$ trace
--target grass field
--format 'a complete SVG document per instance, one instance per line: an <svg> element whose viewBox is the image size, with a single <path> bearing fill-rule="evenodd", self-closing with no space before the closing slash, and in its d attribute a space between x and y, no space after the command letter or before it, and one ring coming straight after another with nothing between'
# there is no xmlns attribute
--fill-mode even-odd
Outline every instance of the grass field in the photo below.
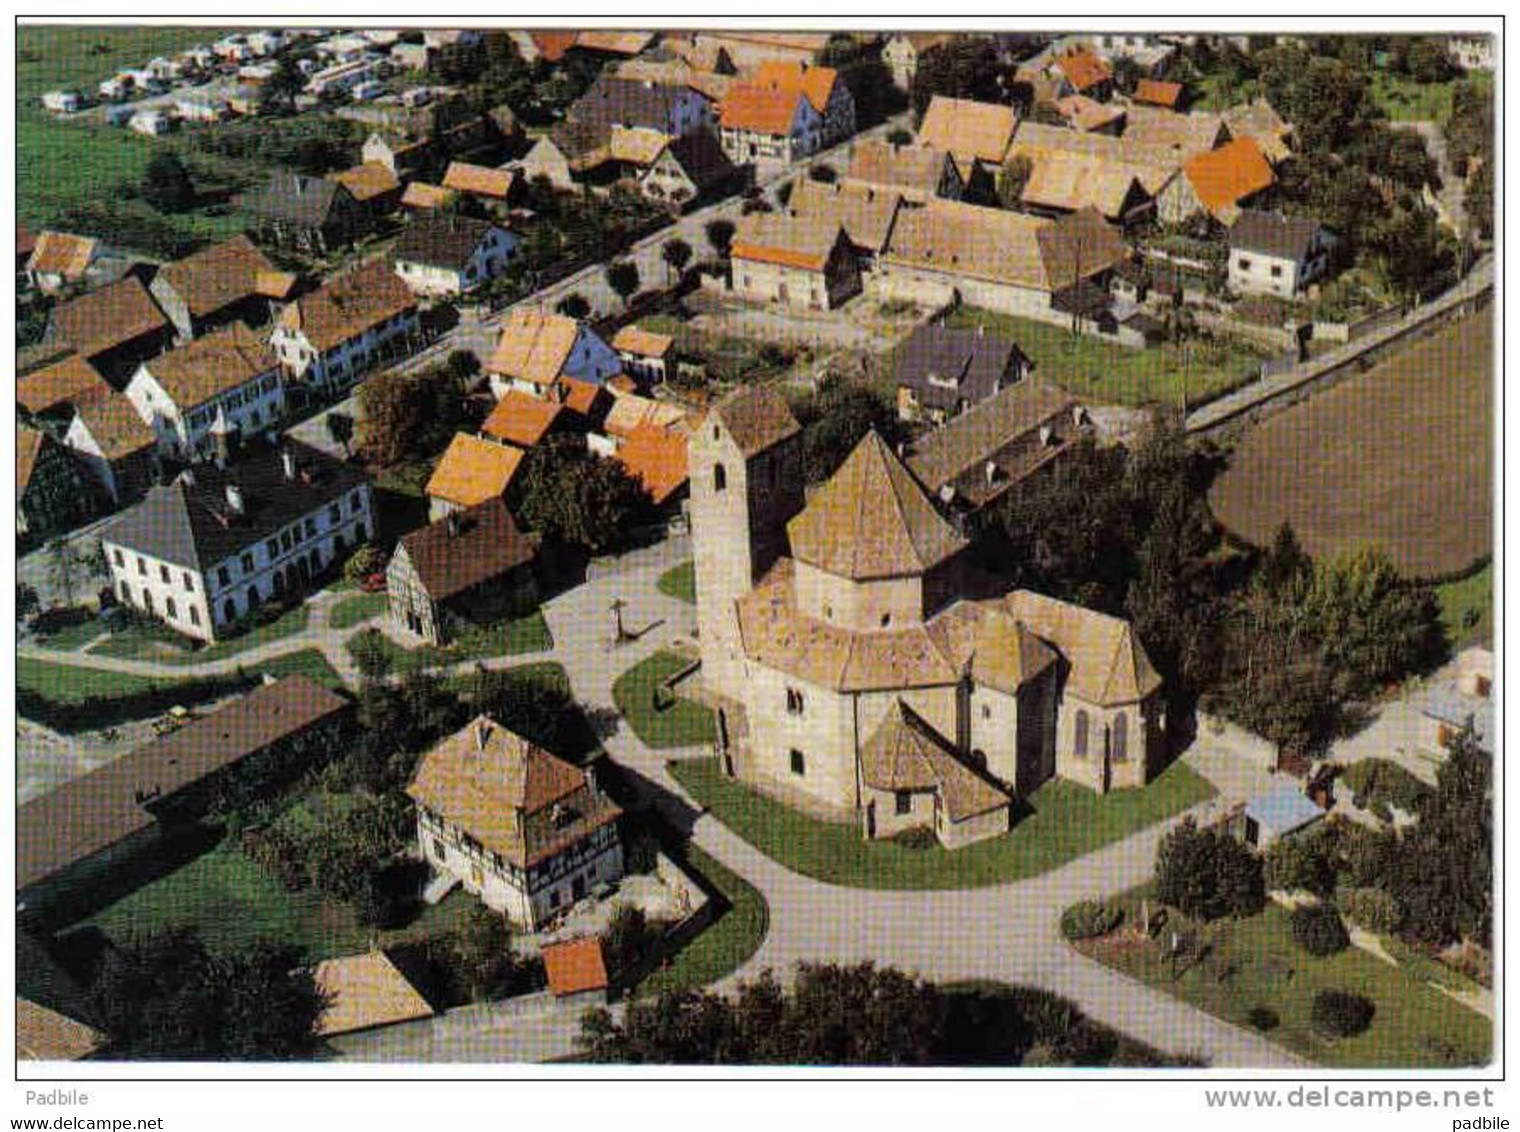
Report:
<svg viewBox="0 0 1520 1132"><path fill-rule="evenodd" d="M1291 522L1302 545L1316 558L1359 544L1380 544L1406 576L1425 577L1455 572L1492 550L1492 477L1493 317L1491 308L1420 341L1371 368L1266 420L1247 434L1210 494L1216 516L1239 536L1263 546L1285 520Z"/></svg>
<svg viewBox="0 0 1520 1132"><path fill-rule="evenodd" d="M658 582L658 589L665 594L691 604L696 603L694 561L689 560L673 568L662 575Z"/></svg>
<svg viewBox="0 0 1520 1132"><path fill-rule="evenodd" d="M156 626L129 625L88 650L90 654L152 661L165 664L196 665L227 659L254 648L283 639L305 629L309 621L310 608L303 604L291 609L272 622L198 650L191 649L189 638L181 638Z"/></svg>
<svg viewBox="0 0 1520 1132"><path fill-rule="evenodd" d="M414 648L405 648L377 629L367 629L350 638L345 646L351 654L357 656L356 647L374 649L387 658L390 673L402 674L446 666L474 659L540 651L550 648L553 642L540 610L535 610L525 616L462 633L448 646L421 645Z"/></svg>
<svg viewBox="0 0 1520 1132"><path fill-rule="evenodd" d="M724 776L715 759L696 759L671 762L672 772L689 793L734 832L786 867L801 874L843 886L888 889L960 888L997 884L1037 875L1206 800L1214 789L1184 763L1175 763L1144 789L1114 791L1104 797L1075 784L1052 779L1028 798L1030 810L1009 834L952 851L937 847L918 849L888 840L865 841L857 824L819 821Z"/></svg>
<svg viewBox="0 0 1520 1132"><path fill-rule="evenodd" d="M1469 643L1493 642L1493 568L1491 563L1465 578L1437 586L1436 591L1449 639L1457 648Z"/></svg>
<svg viewBox="0 0 1520 1132"><path fill-rule="evenodd" d="M100 928L116 943L172 926L192 926L213 951L237 950L262 938L297 945L311 961L368 950L373 937L382 947L424 938L462 923L477 902L460 889L437 905L425 908L409 926L392 931L378 931L358 925L350 908L309 888L291 893L227 841L166 876L140 888L95 914L84 923Z"/></svg>
<svg viewBox="0 0 1520 1132"><path fill-rule="evenodd" d="M1340 1068L1441 1068L1485 1064L1491 1051L1492 1023L1401 969L1352 947L1326 958L1313 957L1293 943L1289 915L1270 903L1265 912L1243 920L1225 919L1197 928L1210 950L1203 960L1186 969L1174 982L1170 962L1156 945L1120 934L1081 945L1079 950L1114 968L1237 1025L1248 1026L1247 1016L1253 1008L1266 1007L1281 1019L1265 1036L1310 1060ZM1354 1037L1332 1041L1319 1037L1309 1025L1314 994L1328 988L1348 990L1371 998L1377 1007L1370 1029ZM1133 917L1142 892L1119 901Z"/></svg>
<svg viewBox="0 0 1520 1132"><path fill-rule="evenodd" d="M1144 349L1131 349L1087 335L1072 335L1067 327L960 306L945 319L948 326L985 328L1015 340L1033 362L1034 375L1091 401L1133 406L1161 403L1180 407L1185 379L1189 404L1196 404L1201 397L1230 389L1258 376L1260 355L1233 343L1218 345L1210 357L1196 344L1190 362L1185 368L1178 350L1170 343Z"/></svg>
<svg viewBox="0 0 1520 1132"><path fill-rule="evenodd" d="M617 679L613 688L613 697L618 708L640 739L650 748L664 748L709 744L716 733L713 713L705 706L677 695L673 703L662 709L655 706L655 689L664 680L690 663L689 658L670 651L661 651L634 666Z"/></svg>
<svg viewBox="0 0 1520 1132"><path fill-rule="evenodd" d="M729 975L753 955L763 941L768 925L768 907L762 895L745 881L694 845L687 845L683 851L685 862L719 892L729 907L673 958L669 966L655 971L638 986L637 995L644 996L701 988Z"/></svg>
<svg viewBox="0 0 1520 1132"><path fill-rule="evenodd" d="M329 614L329 622L332 628L342 630L385 612L388 601L388 594L383 591L373 593L358 593L342 598L334 605Z"/></svg>
<svg viewBox="0 0 1520 1132"><path fill-rule="evenodd" d="M279 655L251 666L250 671L271 675L277 678L297 674L304 675L317 682L332 689L343 689L345 685L319 648L309 648Z"/></svg>
<svg viewBox="0 0 1520 1132"><path fill-rule="evenodd" d="M92 697L118 698L139 692L192 682L188 676L183 680L164 677L149 677L22 657L16 657L16 678L18 687L32 691L50 700L63 703L76 703Z"/></svg>
<svg viewBox="0 0 1520 1132"><path fill-rule="evenodd" d="M1449 113L1453 88L1460 79L1436 83L1418 83L1406 77L1379 71L1372 75L1371 95L1375 103L1382 108L1393 121L1425 121L1442 122ZM1490 84L1493 77L1480 72L1470 77L1481 86Z"/></svg>

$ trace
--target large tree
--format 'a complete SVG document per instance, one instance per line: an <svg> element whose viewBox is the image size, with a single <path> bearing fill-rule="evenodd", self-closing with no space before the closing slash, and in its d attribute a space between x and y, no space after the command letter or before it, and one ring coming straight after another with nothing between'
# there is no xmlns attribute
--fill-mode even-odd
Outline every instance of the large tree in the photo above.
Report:
<svg viewBox="0 0 1520 1132"><path fill-rule="evenodd" d="M876 392L862 383L841 377L824 379L813 393L794 402L793 411L802 428L802 440L804 475L808 483L820 483L833 474L868 431L874 428L891 444L899 439L900 427L891 406Z"/></svg>
<svg viewBox="0 0 1520 1132"><path fill-rule="evenodd" d="M597 554L625 544L637 527L649 517L649 497L620 462L592 454L574 437L543 442L530 451L513 487L516 514L529 528L550 539Z"/></svg>
<svg viewBox="0 0 1520 1132"><path fill-rule="evenodd" d="M194 184L184 164L178 156L166 150L159 150L150 158L142 179L141 188L143 199L156 211L162 213L178 213L190 208L196 201L196 193Z"/></svg>
<svg viewBox="0 0 1520 1132"><path fill-rule="evenodd" d="M947 42L933 47L920 56L912 82L911 96L914 113L922 117L934 95L988 102L1002 101L1003 92L999 83L1001 72L992 42L984 38L956 37Z"/></svg>

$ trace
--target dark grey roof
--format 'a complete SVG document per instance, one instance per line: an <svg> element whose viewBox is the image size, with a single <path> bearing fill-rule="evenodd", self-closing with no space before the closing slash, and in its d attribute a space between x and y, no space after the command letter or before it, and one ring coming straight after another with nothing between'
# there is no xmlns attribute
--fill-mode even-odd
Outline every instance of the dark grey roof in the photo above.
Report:
<svg viewBox="0 0 1520 1132"><path fill-rule="evenodd" d="M1244 209L1229 230L1229 245L1232 250L1250 251L1279 258L1297 260L1302 259L1309 244L1321 227L1315 219Z"/></svg>
<svg viewBox="0 0 1520 1132"><path fill-rule="evenodd" d="M204 570L264 539L367 482L362 473L343 462L300 442L286 439L284 446L295 457L297 480L286 481L280 450L262 444L225 470L209 465L195 467L188 483L183 475L172 484L153 487L143 500L114 519L101 533L102 539L176 565ZM232 514L225 491L229 482L240 486L244 504L242 516Z"/></svg>
<svg viewBox="0 0 1520 1132"><path fill-rule="evenodd" d="M894 371L895 385L912 387L919 402L932 408L953 409L958 403L975 404L997 392L1000 378L1016 361L1027 364L1027 359L1014 341L973 328L950 328L938 323L930 323L916 328L897 353Z"/></svg>
<svg viewBox="0 0 1520 1132"><path fill-rule="evenodd" d="M326 223L340 195L349 196L348 191L338 183L321 178L281 171L272 174L266 184L246 194L243 203L247 211L258 217L319 229Z"/></svg>
<svg viewBox="0 0 1520 1132"><path fill-rule="evenodd" d="M722 149L719 141L710 131L703 129L676 139L669 145L668 151L700 190L725 180L734 173L734 167Z"/></svg>
<svg viewBox="0 0 1520 1132"><path fill-rule="evenodd" d="M486 220L450 214L428 212L412 219L394 247L394 261L415 263L454 270L461 270L495 226Z"/></svg>
<svg viewBox="0 0 1520 1132"><path fill-rule="evenodd" d="M603 73L570 109L567 115L571 120L599 125L610 130L610 126L641 127L670 132L675 107L683 88L651 80L626 79Z"/></svg>

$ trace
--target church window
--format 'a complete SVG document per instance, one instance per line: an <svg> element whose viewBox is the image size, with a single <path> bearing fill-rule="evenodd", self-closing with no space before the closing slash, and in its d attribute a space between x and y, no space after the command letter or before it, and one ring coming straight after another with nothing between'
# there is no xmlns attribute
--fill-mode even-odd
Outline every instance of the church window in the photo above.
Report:
<svg viewBox="0 0 1520 1132"><path fill-rule="evenodd" d="M721 463L714 466L714 492L720 492L726 490L726 469Z"/></svg>
<svg viewBox="0 0 1520 1132"><path fill-rule="evenodd" d="M1089 722L1088 715L1085 710L1077 710L1075 722L1074 753L1079 757L1086 757L1088 753L1088 744Z"/></svg>
<svg viewBox="0 0 1520 1132"><path fill-rule="evenodd" d="M802 692L789 686L786 690L786 709L789 715L801 715L804 711L804 698Z"/></svg>
<svg viewBox="0 0 1520 1132"><path fill-rule="evenodd" d="M793 748L790 752L790 767L791 771L794 775L801 776L805 776L805 755L799 750Z"/></svg>
<svg viewBox="0 0 1520 1132"><path fill-rule="evenodd" d="M1127 745L1127 714L1121 713L1115 717L1112 730L1112 754L1114 762L1124 762L1128 760Z"/></svg>

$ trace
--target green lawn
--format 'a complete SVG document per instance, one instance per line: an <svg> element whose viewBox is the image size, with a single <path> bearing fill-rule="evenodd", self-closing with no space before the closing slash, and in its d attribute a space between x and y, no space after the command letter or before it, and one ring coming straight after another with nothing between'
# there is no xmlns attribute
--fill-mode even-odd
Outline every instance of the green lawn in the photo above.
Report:
<svg viewBox="0 0 1520 1132"><path fill-rule="evenodd" d="M1247 1015L1256 1006L1275 1011L1281 1022L1265 1036L1313 1061L1341 1068L1443 1068L1487 1063L1491 1051L1492 1023L1402 970L1353 947L1331 957L1315 958L1293 943L1289 915L1270 903L1263 913L1240 921L1225 919L1196 928L1212 951L1173 981L1169 961L1154 944L1119 935L1082 945L1081 950L1106 964L1237 1025L1248 1026ZM1329 1041L1314 1034L1309 1021L1314 994L1329 987L1351 991L1373 999L1377 1010L1369 1030L1352 1038ZM1120 900L1133 923L1144 888Z"/></svg>
<svg viewBox="0 0 1520 1132"><path fill-rule="evenodd" d="M16 659L16 676L18 687L31 691L50 700L63 703L76 703L93 697L117 698L152 689L194 683L190 677L183 679L142 676L22 657Z"/></svg>
<svg viewBox="0 0 1520 1132"><path fill-rule="evenodd" d="M1184 763L1175 763L1144 789L1114 791L1103 797L1079 785L1052 779L1028 798L1030 810L1008 834L952 851L936 848L914 849L889 840L865 841L858 824L820 821L724 776L714 758L671 762L672 772L686 790L724 824L776 861L795 872L843 886L890 889L922 889L975 887L1013 881L1040 874L1191 807L1213 795L1213 787Z"/></svg>
<svg viewBox="0 0 1520 1132"><path fill-rule="evenodd" d="M250 666L250 671L261 674L268 674L278 678L297 674L304 675L318 683L335 690L341 690L346 686L320 649L309 648L279 655Z"/></svg>
<svg viewBox="0 0 1520 1132"><path fill-rule="evenodd" d="M705 706L677 695L673 703L662 709L655 706L656 687L671 675L689 664L691 659L672 651L660 651L626 671L614 684L613 695L616 705L640 739L651 748L679 747L710 744L715 736L715 723L712 711Z"/></svg>
<svg viewBox="0 0 1520 1132"><path fill-rule="evenodd" d="M385 612L388 601L388 594L383 591L372 593L359 593L343 598L335 603L329 614L330 625L335 629L345 629Z"/></svg>
<svg viewBox="0 0 1520 1132"><path fill-rule="evenodd" d="M1437 586L1436 590L1448 636L1454 647L1461 647L1470 643L1491 642L1493 638L1493 569L1491 562L1469 577Z"/></svg>
<svg viewBox="0 0 1520 1132"><path fill-rule="evenodd" d="M1437 83L1418 83L1407 77L1392 74L1385 71L1375 71L1372 76L1371 94L1374 102L1394 121L1424 121L1443 122L1450 109L1453 88L1461 78ZM1491 76L1479 73L1469 77L1481 85L1491 82Z"/></svg>
<svg viewBox="0 0 1520 1132"><path fill-rule="evenodd" d="M1073 335L1067 327L960 306L947 316L947 325L961 327L982 326L1014 340L1035 364L1033 374L1078 396L1100 402L1137 406L1158 402L1180 406L1185 375L1189 404L1195 404L1204 394L1217 394L1256 378L1261 355L1231 341L1206 349L1203 344L1194 344L1186 372L1176 347L1169 343L1144 349L1128 348L1087 335Z"/></svg>
<svg viewBox="0 0 1520 1132"><path fill-rule="evenodd" d="M214 950L235 950L262 938L298 945L310 961L366 951L373 935L383 947L417 940L449 930L468 916L476 901L459 889L437 905L424 909L412 923L401 929L376 932L357 923L350 908L309 888L291 893L227 840L213 849L166 876L135 891L95 914L84 923L102 929L115 943L172 926L191 926Z"/></svg>
<svg viewBox="0 0 1520 1132"><path fill-rule="evenodd" d="M658 582L658 589L665 594L691 604L696 603L694 561L689 560L673 568L662 575Z"/></svg>
<svg viewBox="0 0 1520 1132"><path fill-rule="evenodd" d="M359 655L356 649L374 648L387 658L389 673L400 674L447 666L474 659L543 651L552 647L552 640L541 612L536 610L523 616L463 632L448 646L421 645L414 648L405 648L377 629L367 629L351 637L345 645L351 655Z"/></svg>
<svg viewBox="0 0 1520 1132"><path fill-rule="evenodd" d="M98 618L92 616L77 624L68 626L45 638L38 638L38 644L49 649L64 651L77 651L107 630Z"/></svg>
<svg viewBox="0 0 1520 1132"><path fill-rule="evenodd" d="M198 650L192 648L190 641L156 625L130 624L88 650L91 654L152 661L180 665L196 665L230 658L255 647L283 639L305 629L309 621L310 609L304 603L282 614L277 620Z"/></svg>
<svg viewBox="0 0 1520 1132"><path fill-rule="evenodd" d="M669 965L654 972L637 987L638 995L654 995L666 991L677 992L706 986L730 974L750 958L763 942L768 926L768 907L762 895L745 881L693 844L683 848L684 864L700 875L719 893L729 907L672 959Z"/></svg>

